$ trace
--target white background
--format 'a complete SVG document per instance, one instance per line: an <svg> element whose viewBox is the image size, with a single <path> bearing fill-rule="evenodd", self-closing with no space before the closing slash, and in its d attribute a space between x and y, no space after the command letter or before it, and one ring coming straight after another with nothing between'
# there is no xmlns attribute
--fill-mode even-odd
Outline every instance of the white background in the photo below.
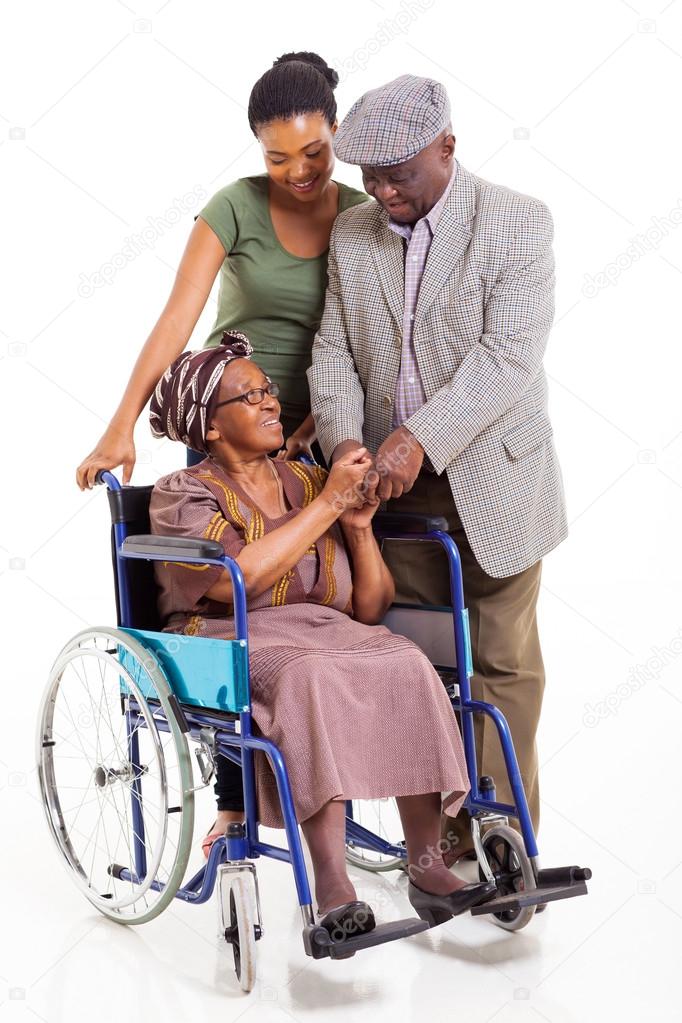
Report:
<svg viewBox="0 0 682 1023"><path fill-rule="evenodd" d="M0 311L0 368L4 409L0 559L5 710L0 745L3 883L0 1023L14 1019L132 1021L212 1012L227 1020L386 1019L546 1020L681 1019L676 992L682 917L679 769L680 728L682 438L679 306L682 260L679 100L682 81L682 4L677 0L576 0L571 4L492 0L475 4L345 0L343 4L222 3L180 0L49 4L4 4L0 48L0 150L3 302ZM72 887L52 848L37 795L33 745L36 711L50 665L68 638L86 624L115 624L106 494L77 490L74 470L99 437L119 399L137 353L162 310L198 205L178 206L263 166L245 116L250 86L280 53L316 49L342 73L337 95L341 116L360 93L407 71L440 79L450 92L459 161L476 174L538 197L550 206L556 225L557 311L545 363L550 378L550 409L569 505L570 538L545 559L539 614L548 679L540 735L543 810L539 841L543 866L577 863L594 868L589 898L554 904L517 936L471 918L456 920L424 936L365 952L346 962L314 962L303 955L293 886L286 865L259 861L267 934L259 946L260 980L250 997L238 993L225 956L214 947L213 908L175 905L147 927L125 930L99 916ZM138 423L135 483L148 483L183 463L180 448L152 440L144 414ZM405 916L409 907L397 879L358 881L369 898L396 895ZM126 240L147 230L147 249L110 274ZM190 342L200 348L216 314L210 301ZM213 820L208 793L197 816L201 834ZM338 164L336 177L359 186L359 170Z"/></svg>

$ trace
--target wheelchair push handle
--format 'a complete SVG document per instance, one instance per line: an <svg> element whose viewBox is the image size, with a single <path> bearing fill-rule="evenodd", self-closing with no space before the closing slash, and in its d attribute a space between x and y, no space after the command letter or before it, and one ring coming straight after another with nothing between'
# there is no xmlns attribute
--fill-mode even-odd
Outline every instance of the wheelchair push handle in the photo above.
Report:
<svg viewBox="0 0 682 1023"><path fill-rule="evenodd" d="M106 484L110 490L118 491L122 489L121 484L118 479L111 471L104 469L97 470L94 480L94 485Z"/></svg>

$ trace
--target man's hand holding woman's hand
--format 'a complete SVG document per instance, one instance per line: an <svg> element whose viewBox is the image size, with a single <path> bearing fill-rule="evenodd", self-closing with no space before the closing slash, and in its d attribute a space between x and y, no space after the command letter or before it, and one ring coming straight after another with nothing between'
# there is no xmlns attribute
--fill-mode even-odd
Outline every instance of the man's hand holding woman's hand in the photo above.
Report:
<svg viewBox="0 0 682 1023"><path fill-rule="evenodd" d="M422 467L425 452L422 446L404 426L400 426L389 435L379 449L365 480L363 493L367 502L379 502L399 497L411 489ZM348 452L357 448L357 441L347 440L338 445L332 456L333 464Z"/></svg>
<svg viewBox="0 0 682 1023"><path fill-rule="evenodd" d="M353 448L335 458L321 495L340 515L350 508L361 508L365 501L365 495L363 489L364 480L372 464L371 456L365 447L359 447L356 442L350 442Z"/></svg>
<svg viewBox="0 0 682 1023"><path fill-rule="evenodd" d="M358 447L356 442L352 441L346 443L343 453L336 454L322 494L339 513L339 520L344 527L353 530L363 530L369 528L372 519L380 503L378 498L368 494L367 476L373 465L371 456L365 447Z"/></svg>

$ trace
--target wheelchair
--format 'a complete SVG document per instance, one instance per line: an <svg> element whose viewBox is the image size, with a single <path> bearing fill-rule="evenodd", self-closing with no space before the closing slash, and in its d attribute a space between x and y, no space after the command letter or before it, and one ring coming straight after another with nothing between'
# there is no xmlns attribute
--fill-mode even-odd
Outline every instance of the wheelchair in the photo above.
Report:
<svg viewBox="0 0 682 1023"><path fill-rule="evenodd" d="M263 855L291 864L301 915L304 951L313 958L345 959L363 949L422 932L437 922L410 917L377 925L371 932L336 941L316 921L286 764L276 745L253 732L250 708L248 628L245 585L239 565L213 540L150 535L149 508L152 486L122 486L114 474L100 470L96 483L106 484L111 517L111 544L118 627L84 628L65 645L53 665L40 708L37 737L39 785L48 825L66 869L91 904L107 917L122 924L141 924L155 918L175 899L194 904L206 903L216 890L219 939L231 945L237 978L243 991L252 990L256 975L256 944L264 932L255 861ZM470 910L473 916L487 915L501 928L514 931L527 925L540 905L586 893L591 870L575 866L542 869L509 727L497 707L471 698L472 656L458 550L442 519L383 513L374 519L378 539L439 541L448 557L453 606L433 609L393 605L384 624L420 645L436 668L460 720L470 784L467 802L480 880L495 880L498 892L494 899ZM183 562L197 570L211 564L230 571L234 597L235 640L223 640L162 632L157 612L153 561ZM185 879L194 833L194 793L210 784L219 754L242 766L245 823L233 825L213 844L206 864L191 878ZM349 863L375 872L405 868L406 853L393 800L347 801L346 851ZM259 839L253 756L258 749L267 757L275 778L285 826L286 848ZM498 802L492 777L478 777L472 715L487 714L497 727L514 803ZM508 826L509 817L518 818L522 834ZM190 742L201 781L196 787Z"/></svg>

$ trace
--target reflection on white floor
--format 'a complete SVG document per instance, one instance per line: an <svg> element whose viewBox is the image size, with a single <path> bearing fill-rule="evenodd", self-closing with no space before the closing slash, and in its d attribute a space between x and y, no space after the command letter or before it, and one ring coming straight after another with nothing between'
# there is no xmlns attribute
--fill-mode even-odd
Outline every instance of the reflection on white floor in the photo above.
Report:
<svg viewBox="0 0 682 1023"><path fill-rule="evenodd" d="M361 952L348 962L314 961L304 954L291 872L287 865L264 859L257 861L266 934L258 945L258 979L252 994L243 995L234 976L231 950L216 939L216 902L194 907L175 902L157 919L140 927L122 927L100 916L77 891L60 864L43 820L33 772L22 786L8 775L4 792L15 839L8 857L11 876L23 882L7 888L4 912L12 922L2 961L2 1019L41 1019L53 1022L97 1019L98 1023L193 1018L198 1012L219 1014L220 1020L253 1019L265 1023L318 1018L346 1020L549 1020L553 1023L601 1019L617 1010L622 1019L679 1019L669 1002L670 979L678 968L678 938L682 900L672 878L662 884L640 876L603 845L597 826L591 838L587 818L579 825L545 804L541 849L543 865L582 864L594 869L589 896L553 904L519 933L506 933L483 918L463 917L415 937ZM403 873L375 875L352 869L359 897L369 900L380 921L411 915ZM211 823L211 796L207 790L198 799L198 821ZM545 788L554 790L553 801L562 801L560 776L552 776L550 763ZM198 869L204 860L196 843L189 870ZM282 832L264 831L266 841L281 842ZM460 873L473 880L474 865L467 865Z"/></svg>

